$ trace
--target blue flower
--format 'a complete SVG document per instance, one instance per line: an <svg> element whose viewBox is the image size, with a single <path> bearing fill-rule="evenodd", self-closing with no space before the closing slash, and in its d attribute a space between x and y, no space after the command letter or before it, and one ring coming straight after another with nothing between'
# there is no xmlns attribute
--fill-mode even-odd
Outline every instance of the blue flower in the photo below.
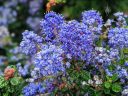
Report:
<svg viewBox="0 0 128 96"><path fill-rule="evenodd" d="M29 3L29 13L32 15L36 14L40 9L42 2L42 0L34 0L30 2Z"/></svg>
<svg viewBox="0 0 128 96"><path fill-rule="evenodd" d="M87 28L87 26L74 20L63 24L62 28L61 26L61 32L60 30L59 37L60 41L62 44L62 48L65 52L65 54L72 54L70 55L76 59L80 59L85 60L85 56L86 52L87 52L92 49L93 40L92 36L92 32L90 32Z"/></svg>
<svg viewBox="0 0 128 96"><path fill-rule="evenodd" d="M16 20L17 12L16 11L11 9L4 6L1 6L0 9L0 27L2 25L6 26L11 23L15 21Z"/></svg>
<svg viewBox="0 0 128 96"><path fill-rule="evenodd" d="M96 35L101 34L101 32L103 24L103 20L101 16L100 17L100 13L94 10L88 10L90 11L86 11L82 12L82 22L86 25L88 25L90 31L91 30L94 34L98 34Z"/></svg>
<svg viewBox="0 0 128 96"><path fill-rule="evenodd" d="M20 42L20 47L21 51L27 55L31 55L36 54L39 49L40 44L42 44L43 40L42 41L42 37L38 36L38 35L31 31L25 30L27 31L23 32L23 38L21 44Z"/></svg>
<svg viewBox="0 0 128 96"><path fill-rule="evenodd" d="M47 46L49 45L44 45L42 48L42 50L36 54L34 59L33 60L35 68L38 69L41 76L41 77L46 76L46 77L49 76L56 76L60 73L66 72L65 71L63 60L63 57L61 55L63 54L63 50L58 47L57 47L53 45Z"/></svg>
<svg viewBox="0 0 128 96"><path fill-rule="evenodd" d="M33 83L32 83L28 84L28 85L24 87L23 92L24 96L35 96L37 93L38 88L37 84Z"/></svg>
<svg viewBox="0 0 128 96"><path fill-rule="evenodd" d="M124 28L114 28L110 30L109 29L108 35L109 43L110 47L117 48L122 48L120 49L128 47L128 29Z"/></svg>
<svg viewBox="0 0 128 96"><path fill-rule="evenodd" d="M30 27L31 28L35 31L39 31L40 29L40 24L41 18L37 17L28 17L26 22Z"/></svg>
<svg viewBox="0 0 128 96"><path fill-rule="evenodd" d="M115 19L117 19L116 24L118 27L127 26L126 19L125 21L125 16L123 12L118 12L113 15L117 18Z"/></svg>
<svg viewBox="0 0 128 96"><path fill-rule="evenodd" d="M42 33L45 37L45 40L48 41L52 41L53 43L53 41L57 36L61 28L61 26L64 22L64 19L62 15L58 14L57 14L54 12L50 12L46 14L43 20L42 19L40 26L41 24Z"/></svg>
<svg viewBox="0 0 128 96"><path fill-rule="evenodd" d="M21 63L18 63L17 66L17 68L19 75L23 76L23 77L29 74L29 72L30 64L25 64L23 68L21 65Z"/></svg>
<svg viewBox="0 0 128 96"><path fill-rule="evenodd" d="M53 91L54 87L53 84L53 80L51 79L47 80L42 81L44 82L34 82L36 83L32 82L34 83L29 83L28 85L23 88L22 92L24 96L35 96L40 94L51 93L49 92Z"/></svg>
<svg viewBox="0 0 128 96"><path fill-rule="evenodd" d="M128 67L128 61L126 61L124 65L127 67Z"/></svg>

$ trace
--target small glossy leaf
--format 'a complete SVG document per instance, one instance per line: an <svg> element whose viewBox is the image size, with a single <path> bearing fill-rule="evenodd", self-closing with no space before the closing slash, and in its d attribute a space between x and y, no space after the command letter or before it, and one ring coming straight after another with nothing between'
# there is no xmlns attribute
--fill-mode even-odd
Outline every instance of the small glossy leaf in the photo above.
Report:
<svg viewBox="0 0 128 96"><path fill-rule="evenodd" d="M121 90L121 86L118 84L116 83L112 85L112 90L115 92L120 92Z"/></svg>
<svg viewBox="0 0 128 96"><path fill-rule="evenodd" d="M116 74L115 73L112 77L112 81L114 81L114 82L118 80L118 75Z"/></svg>
<svg viewBox="0 0 128 96"><path fill-rule="evenodd" d="M105 88L110 88L111 87L111 83L109 82L105 82L104 84Z"/></svg>
<svg viewBox="0 0 128 96"><path fill-rule="evenodd" d="M2 88L6 86L7 86L8 82L6 81L5 80L3 76L0 76L0 88Z"/></svg>
<svg viewBox="0 0 128 96"><path fill-rule="evenodd" d="M20 81L21 80L17 77L15 77L10 80L10 81L12 85L18 85Z"/></svg>

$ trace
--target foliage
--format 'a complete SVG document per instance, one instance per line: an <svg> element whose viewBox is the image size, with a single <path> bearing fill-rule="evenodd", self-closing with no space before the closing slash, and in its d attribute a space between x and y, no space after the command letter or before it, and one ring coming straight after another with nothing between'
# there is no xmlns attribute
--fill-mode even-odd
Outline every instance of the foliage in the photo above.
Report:
<svg viewBox="0 0 128 96"><path fill-rule="evenodd" d="M52 10L61 11L65 16L52 11L45 13L43 19L41 19L43 11L46 9L41 7L49 2L40 0L31 1L27 0L7 0L5 1L0 1L0 55L0 96L127 96L128 94L128 29L127 20L128 16L122 12L118 12L112 15L112 13L120 9L123 10L128 8L124 6L119 7L122 3L123 5L127 4L127 0L122 1L101 0L101 3L97 0L86 1L74 0L56 0L56 2L52 2L52 0L49 0L50 4L58 3L56 6L52 6ZM14 34L10 34L9 30L16 32L20 32L26 28L34 30L33 31L25 30L22 34L22 40L19 45L13 41ZM115 6L113 7L111 2L115 2ZM81 12L81 18L78 18L78 16ZM104 11L101 6L105 6ZM94 9L100 10L99 12ZM88 10L86 9L93 9L93 10ZM78 20L74 20L75 17Z"/></svg>

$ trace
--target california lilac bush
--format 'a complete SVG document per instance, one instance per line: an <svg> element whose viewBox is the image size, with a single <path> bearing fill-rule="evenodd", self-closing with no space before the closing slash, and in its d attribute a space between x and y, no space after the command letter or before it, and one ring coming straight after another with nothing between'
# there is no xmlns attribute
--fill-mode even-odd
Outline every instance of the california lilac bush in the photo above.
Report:
<svg viewBox="0 0 128 96"><path fill-rule="evenodd" d="M41 95L64 96L107 96L105 95L112 96L128 96L128 67L127 69L128 63L128 33L127 24L125 18L127 19L127 16L120 12L114 14L115 19L110 19L105 23L100 15L100 13L95 10L91 10L82 12L82 18L81 22L74 20L66 21L63 16L52 11L46 14L44 18L40 22L41 31L36 33L37 32L27 31L23 32L23 37L22 41L20 45L21 52L27 55L31 58L33 68L30 69L31 75L30 73L30 78L26 78L27 85L23 88L22 92L24 96L36 96Z"/></svg>
<svg viewBox="0 0 128 96"><path fill-rule="evenodd" d="M8 50L5 56L0 56L0 66L4 67L0 72L0 96L128 96L128 28L126 20L127 18L124 13L120 12L115 13L113 19L109 19L105 22L99 12L95 10L90 10L82 12L82 18L80 21L74 20L67 21L64 16L55 12L51 11L45 14L44 18L37 23L40 24L40 30L33 31L25 30L22 34L23 38L19 45L8 42L12 48L7 47L7 49L2 46L6 46L6 43L0 43L0 47L5 50ZM0 40L7 40L4 38L9 36L9 35L4 28L3 35L0 33ZM39 9L32 9L30 13L32 15ZM27 0L21 0L17 1L23 4L28 1ZM7 6L15 6L17 3L13 5L9 2ZM34 3L32 3L34 7L39 6ZM30 18L29 22L34 20ZM30 25L33 26L33 23Z"/></svg>

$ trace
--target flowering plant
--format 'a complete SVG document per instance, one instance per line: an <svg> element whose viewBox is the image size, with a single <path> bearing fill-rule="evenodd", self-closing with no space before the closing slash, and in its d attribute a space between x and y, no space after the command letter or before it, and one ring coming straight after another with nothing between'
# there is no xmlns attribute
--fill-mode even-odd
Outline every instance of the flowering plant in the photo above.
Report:
<svg viewBox="0 0 128 96"><path fill-rule="evenodd" d="M39 96L43 95L60 96L104 96L108 95L111 96L128 96L128 29L126 19L128 18L122 12L118 12L114 14L115 18L113 19L108 19L105 23L100 14L100 13L95 10L91 10L82 12L82 20L80 21L75 20L67 21L65 20L64 16L51 11L45 14L45 17L40 21L40 25L41 31L30 31L26 30L22 33L23 37L19 47L9 50L9 53L6 55L9 57L8 62L9 66L4 69L4 72L0 72L0 91L2 96L16 95L31 96ZM2 38L10 36L5 32L7 34L1 35L0 41L1 40L7 41ZM1 48L7 44L11 44L11 42L0 43ZM3 57L0 57L0 64L4 63L3 62ZM6 29L2 32L7 31Z"/></svg>
<svg viewBox="0 0 128 96"><path fill-rule="evenodd" d="M35 32L26 30L23 34L23 38L20 46L21 52L27 55L31 58L33 66L31 73L30 78L26 78L28 83L23 89L23 94L26 96L37 96L42 94L56 96L54 95L61 96L59 95L72 96L101 96L108 95L115 96L128 95L128 56L127 58L128 50L128 32L126 20L127 16L120 12L114 14L115 19L110 19L105 23L100 15L100 13L94 10L90 10L82 12L82 18L81 22L74 20L68 21L67 22L63 16L52 11L47 13L40 23L41 31L37 33Z"/></svg>

